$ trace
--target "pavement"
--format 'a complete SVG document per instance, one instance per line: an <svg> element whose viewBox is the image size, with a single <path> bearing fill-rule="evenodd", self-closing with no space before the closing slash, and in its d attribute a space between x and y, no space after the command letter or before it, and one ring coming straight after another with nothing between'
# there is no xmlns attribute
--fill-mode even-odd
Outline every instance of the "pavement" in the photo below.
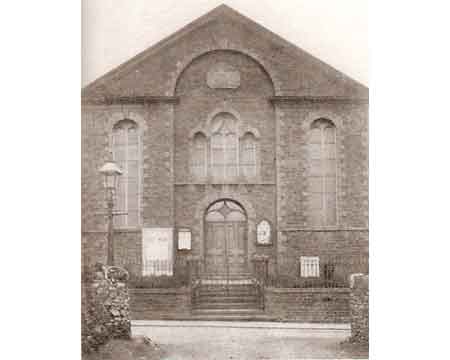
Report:
<svg viewBox="0 0 450 360"><path fill-rule="evenodd" d="M277 322L238 322L216 321L132 321L132 335L145 335L160 346L163 360L187 360L194 359L198 360L247 359L284 359L359 359L368 357L367 349L343 343L350 335L350 324L283 323Z"/></svg>

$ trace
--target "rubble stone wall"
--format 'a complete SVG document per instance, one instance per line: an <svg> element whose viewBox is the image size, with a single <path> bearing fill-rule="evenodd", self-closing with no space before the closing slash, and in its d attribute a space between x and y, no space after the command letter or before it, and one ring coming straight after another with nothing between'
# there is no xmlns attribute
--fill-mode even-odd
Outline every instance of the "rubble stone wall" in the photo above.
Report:
<svg viewBox="0 0 450 360"><path fill-rule="evenodd" d="M113 338L123 338L128 339L131 335L131 329L129 303L129 297L127 281L123 279L119 280L112 277L107 277L103 271L94 271L94 275L85 280L82 284L82 349L83 353L87 353L97 349L101 345Z"/></svg>
<svg viewBox="0 0 450 360"><path fill-rule="evenodd" d="M358 274L353 274L351 277L350 309L351 319L351 340L354 342L369 342L369 280L368 275Z"/></svg>

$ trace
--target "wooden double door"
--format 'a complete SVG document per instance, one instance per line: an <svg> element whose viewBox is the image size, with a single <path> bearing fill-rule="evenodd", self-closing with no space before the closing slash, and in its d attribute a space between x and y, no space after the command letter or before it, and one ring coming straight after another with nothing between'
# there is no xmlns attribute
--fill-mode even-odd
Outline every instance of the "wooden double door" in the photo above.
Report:
<svg viewBox="0 0 450 360"><path fill-rule="evenodd" d="M240 205L229 200L226 200L213 204L208 211L205 218L205 243L206 247L205 251L206 269L207 273L213 275L235 275L247 272L247 218L244 211Z"/></svg>

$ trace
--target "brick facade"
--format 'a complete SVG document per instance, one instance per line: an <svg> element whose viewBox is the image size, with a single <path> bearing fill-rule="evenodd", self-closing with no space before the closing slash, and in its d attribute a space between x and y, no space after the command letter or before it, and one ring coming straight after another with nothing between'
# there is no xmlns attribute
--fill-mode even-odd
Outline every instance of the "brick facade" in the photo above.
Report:
<svg viewBox="0 0 450 360"><path fill-rule="evenodd" d="M190 229L192 233L192 251L176 251L176 235L174 241L175 275L186 272L186 261L189 256L204 254L203 216L208 204L222 198L233 199L242 205L248 216L248 260L256 253L269 256L269 272L271 276L286 275L297 277L299 256L337 256L348 258L368 253L368 136L367 89L354 81L227 7L221 6L83 89L82 120L82 248L84 265L104 261L106 229L104 192L98 170L108 156L111 144L111 131L114 123L124 118L134 120L138 125L142 141L142 165L141 221L138 227L117 230L115 234L115 259L133 274L139 275L142 269L142 227L169 227ZM258 176L251 181L240 179L227 183L218 183L210 180L200 181L193 178L189 169L191 139L195 129L205 127L214 115L222 111L231 113L237 118L240 133L252 128L258 135ZM327 118L335 123L337 136L337 225L327 228L312 226L308 201L309 191L306 177L309 164L306 135L311 123L317 118ZM240 71L240 87L233 89L213 89L206 84L207 72L218 63L225 63ZM272 245L256 245L256 225L264 218L272 225Z"/></svg>

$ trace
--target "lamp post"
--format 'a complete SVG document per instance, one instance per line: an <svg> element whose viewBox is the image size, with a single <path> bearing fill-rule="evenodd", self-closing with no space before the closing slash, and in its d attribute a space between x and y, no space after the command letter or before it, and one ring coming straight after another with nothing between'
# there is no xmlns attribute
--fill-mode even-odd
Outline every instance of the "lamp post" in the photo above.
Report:
<svg viewBox="0 0 450 360"><path fill-rule="evenodd" d="M103 175L104 179L104 187L106 192L107 212L108 223L107 242L107 265L112 266L114 265L114 255L113 232L113 219L114 197L115 189L117 188L119 176L122 175L122 171L113 160L108 160L98 171Z"/></svg>

